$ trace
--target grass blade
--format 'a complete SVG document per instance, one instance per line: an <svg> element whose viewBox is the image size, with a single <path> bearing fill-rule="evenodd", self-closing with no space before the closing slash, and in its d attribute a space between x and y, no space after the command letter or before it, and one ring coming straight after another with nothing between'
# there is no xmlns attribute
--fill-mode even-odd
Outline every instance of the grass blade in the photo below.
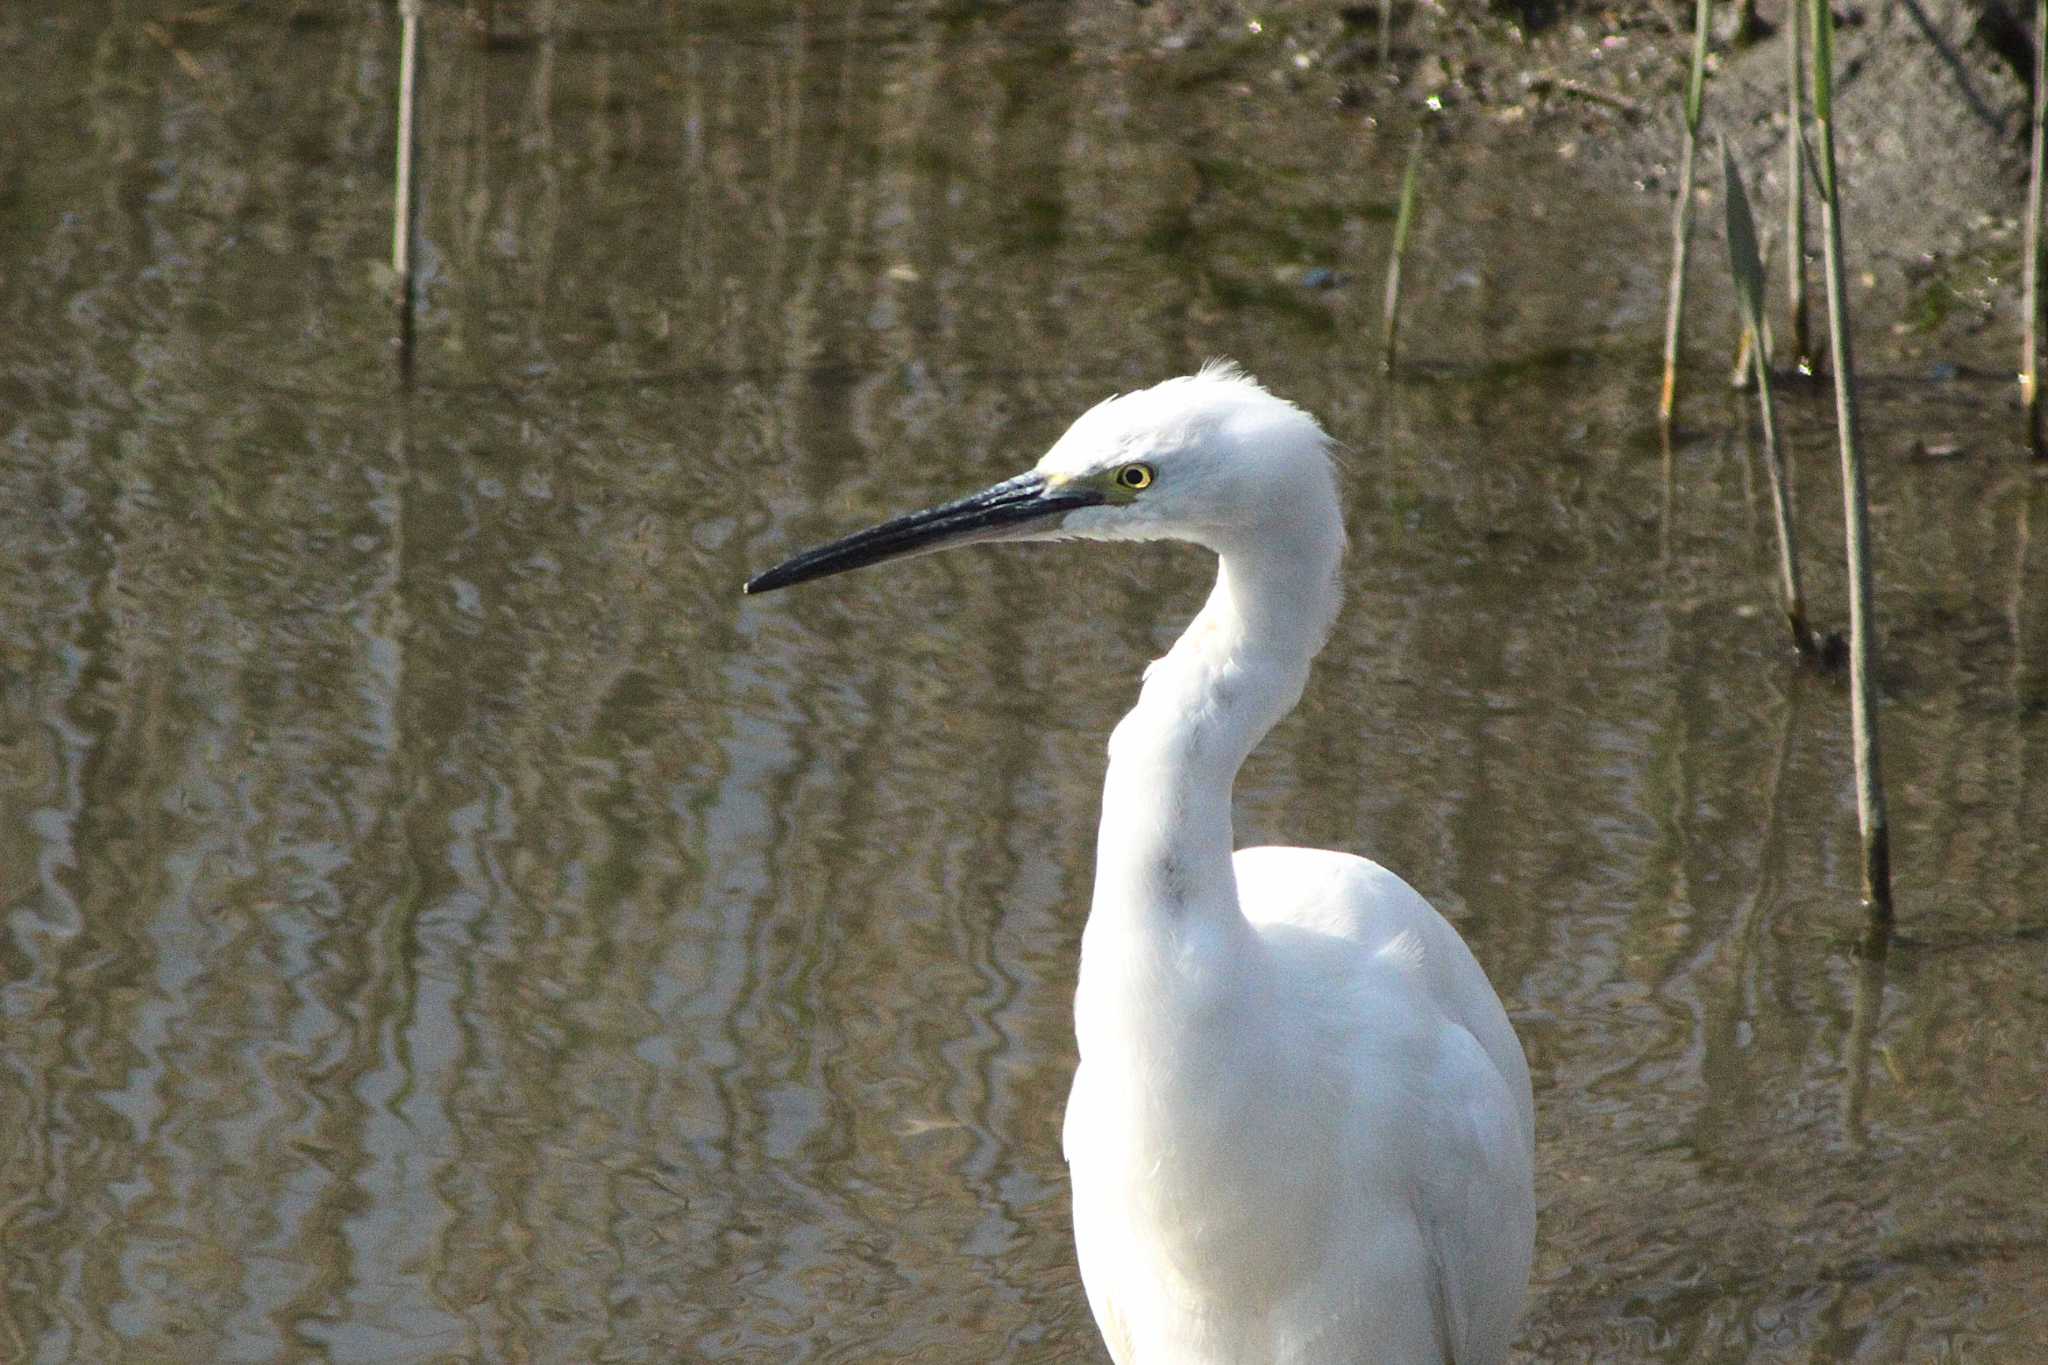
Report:
<svg viewBox="0 0 2048 1365"><path fill-rule="evenodd" d="M1765 282L1753 217L1740 173L1724 137L1719 146L1725 185L1724 200L1727 238L1739 314L1745 328L1758 332L1762 325Z"/></svg>
<svg viewBox="0 0 2048 1365"><path fill-rule="evenodd" d="M1423 144L1423 129L1416 129L1405 171L1394 230L1383 302L1382 364L1390 371L1395 364L1403 262L1416 204Z"/></svg>
<svg viewBox="0 0 2048 1365"><path fill-rule="evenodd" d="M1766 466L1771 481L1772 509L1779 550L1779 575L1782 607L1797 650L1811 658L1819 655L1819 644L1807 620L1797 556L1796 531L1787 472L1779 450L1769 365L1761 339L1767 273L1758 246L1754 220L1740 173L1724 138L1720 145L1724 185L1726 233L1738 307L1742 321L1761 412Z"/></svg>

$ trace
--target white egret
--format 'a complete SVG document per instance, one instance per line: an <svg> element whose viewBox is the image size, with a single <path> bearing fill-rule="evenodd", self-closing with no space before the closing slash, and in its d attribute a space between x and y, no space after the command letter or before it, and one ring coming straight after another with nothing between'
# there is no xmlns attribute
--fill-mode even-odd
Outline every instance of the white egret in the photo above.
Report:
<svg viewBox="0 0 2048 1365"><path fill-rule="evenodd" d="M1326 435L1314 419L1226 363L1195 374L1102 402L1078 419L1029 474L806 552L748 582L749 593L946 546L994 540L1174 538L1206 547L1220 558L1216 587L1187 631L1145 674L1139 700L1110 738L1093 899L1084 934L1075 1012L1080 1058L1063 1129L1081 1274L1096 1320L1118 1365L1493 1364L1504 1360L1525 1295L1533 1248L1533 1111L1526 1059L1496 994L1457 932L1397 875L1349 853L1286 847L1233 849L1231 786L1248 752L1296 702L1339 608L1343 531Z"/></svg>

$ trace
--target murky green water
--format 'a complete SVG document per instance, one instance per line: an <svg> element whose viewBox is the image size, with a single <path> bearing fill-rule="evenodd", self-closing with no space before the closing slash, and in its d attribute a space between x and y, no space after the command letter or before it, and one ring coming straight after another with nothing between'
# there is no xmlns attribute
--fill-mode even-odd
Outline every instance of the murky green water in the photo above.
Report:
<svg viewBox="0 0 2048 1365"><path fill-rule="evenodd" d="M1018 470L1093 400L1228 353L1317 412L1347 444L1352 599L1303 705L1245 770L1241 837L1350 847L1401 870L1458 922L1510 1004L1537 1077L1541 1246L1522 1346L1527 1360L2048 1360L2048 851L2048 493L2012 458L2004 389L1876 353L1870 408L1902 945L1886 968L1858 962L1854 816L1841 685L1788 664L1768 607L1769 518L1734 400L1702 392L1668 465L1649 430L1661 207L1581 182L1551 135L1474 122L1434 156L1411 277L1411 370L1391 384L1370 364L1379 267L1407 133L1289 87L1252 36L1174 49L1166 9L535 3L502 16L525 40L483 53L434 8L423 117L425 296L417 392L399 400L371 262L387 250L396 22L381 3L237 11L27 2L0 13L10 90L0 94L0 461L0 1359L28 1361L1101 1360L1072 1263L1057 1126L1073 1055L1068 1013L1106 731L1204 588L1207 564L1172 547L968 552L755 601L737 583L799 544ZM1790 417L1814 545L1840 543L1825 408L1797 396ZM1825 554L1809 568L1822 617L1840 621L1840 571ZM1959 442L1959 459L1908 459L1920 435Z"/></svg>

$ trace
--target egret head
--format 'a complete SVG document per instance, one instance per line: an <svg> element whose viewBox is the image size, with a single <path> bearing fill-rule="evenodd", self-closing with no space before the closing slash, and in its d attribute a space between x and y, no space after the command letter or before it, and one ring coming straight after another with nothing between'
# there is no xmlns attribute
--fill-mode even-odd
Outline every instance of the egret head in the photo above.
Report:
<svg viewBox="0 0 2048 1365"><path fill-rule="evenodd" d="M1031 471L954 502L902 517L799 555L747 582L746 592L758 593L861 566L963 544L1001 540L1103 539L1181 539L1223 553L1268 543L1333 557L1341 547L1342 532L1328 438L1310 414L1270 394L1233 364L1212 361L1198 373L1105 400L1079 417Z"/></svg>

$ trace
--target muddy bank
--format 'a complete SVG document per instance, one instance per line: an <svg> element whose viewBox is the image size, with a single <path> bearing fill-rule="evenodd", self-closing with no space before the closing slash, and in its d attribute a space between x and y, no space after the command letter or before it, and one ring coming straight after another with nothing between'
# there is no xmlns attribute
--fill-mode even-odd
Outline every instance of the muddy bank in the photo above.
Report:
<svg viewBox="0 0 2048 1365"><path fill-rule="evenodd" d="M1429 117L1439 128L1445 156L1478 140L1515 143L1527 156L1576 160L1580 174L1621 194L1672 194L1691 15L1687 6L1530 4L1515 9L1396 3L1384 62L1378 4L1183 4L1163 0L1136 10L1144 39L1191 68L1228 68L1274 97L1333 102L1370 121ZM1992 0L1884 0L1837 8L1837 136L1859 336L1875 361L1926 358L1936 371L2011 368L2017 347L2019 223L2024 204L2030 34L2015 15ZM1759 213L1774 226L1783 212L1786 129L1784 8L1774 3L1740 36L1733 6L1717 22L1706 101L1705 136L1727 135L1745 169ZM1722 307L1718 168L1711 154L1700 168L1699 261L1712 307ZM1819 243L1809 228L1808 253L1817 259Z"/></svg>

